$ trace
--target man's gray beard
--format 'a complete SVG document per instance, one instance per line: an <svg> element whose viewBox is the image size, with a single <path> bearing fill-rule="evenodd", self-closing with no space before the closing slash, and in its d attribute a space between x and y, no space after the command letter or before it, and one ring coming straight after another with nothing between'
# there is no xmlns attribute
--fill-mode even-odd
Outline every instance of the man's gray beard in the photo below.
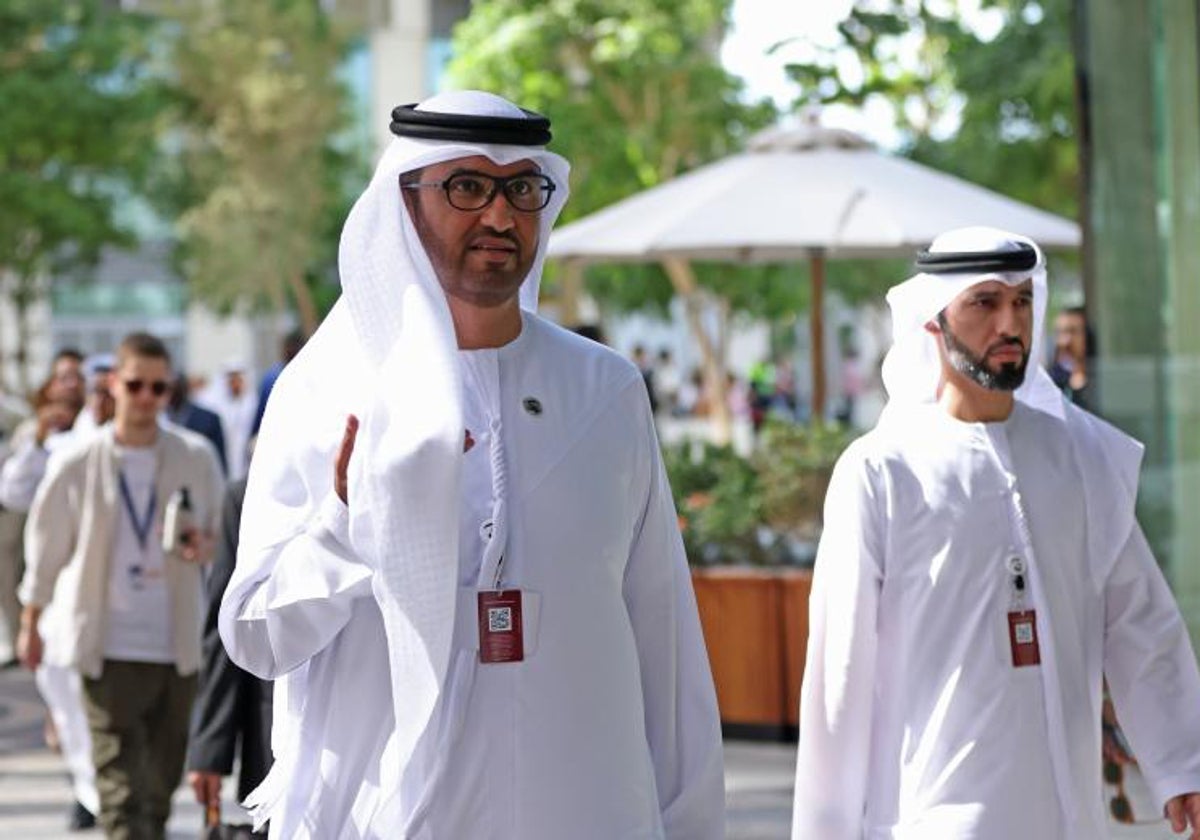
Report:
<svg viewBox="0 0 1200 840"><path fill-rule="evenodd" d="M982 358L977 356L952 333L944 320L939 319L944 345L949 361L954 368L985 389L997 391L1014 391L1021 386L1024 380L1029 358L1028 351L1023 350L1023 360L1019 363L1003 363L997 371L989 369Z"/></svg>

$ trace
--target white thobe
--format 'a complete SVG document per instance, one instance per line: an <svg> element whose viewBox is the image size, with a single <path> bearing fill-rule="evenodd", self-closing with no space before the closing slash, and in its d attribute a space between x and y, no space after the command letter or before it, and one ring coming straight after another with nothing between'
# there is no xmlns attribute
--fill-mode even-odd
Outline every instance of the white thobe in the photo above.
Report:
<svg viewBox="0 0 1200 840"><path fill-rule="evenodd" d="M210 386L195 397L195 402L220 416L224 438L228 480L233 481L246 476L249 462L249 442L257 409L257 397L248 390L237 396L232 395L225 382L221 381Z"/></svg>
<svg viewBox="0 0 1200 840"><path fill-rule="evenodd" d="M51 715L59 737L60 751L70 773L75 799L93 814L99 814L99 796L96 788L91 739L82 699L81 675L73 668L44 660L35 673L36 685ZM97 427L89 412L83 412L73 429L53 433L47 437L44 446L36 443L31 431L0 470L0 504L7 509L27 514L53 457L58 457L91 436ZM67 618L62 609L52 601L43 611L38 624L45 648L52 651L60 642L60 627Z"/></svg>
<svg viewBox="0 0 1200 840"><path fill-rule="evenodd" d="M383 621L371 589L372 572L347 551L345 508L331 498L306 534L281 547L273 569L227 591L222 612L235 611L236 620L222 621L226 646L234 660L265 679L305 666L308 696L300 717L299 766L271 823L272 836L292 838L432 838L556 840L704 840L724 837L723 773L718 714L692 589L642 380L633 366L603 348L526 314L521 337L499 350L463 352L464 422L475 444L464 456L460 518L459 599L451 660L436 709L395 791L387 789L392 704ZM479 663L475 596L493 508L492 433L498 428L503 447L507 511L502 585L524 591L525 660L518 663Z"/></svg>
<svg viewBox="0 0 1200 840"><path fill-rule="evenodd" d="M1087 507L1083 481L1095 479L1097 465L1079 463L1089 449L1072 446L1070 425L1018 402L1006 422L959 423L934 404L908 409L852 445L838 464L830 487L812 594L810 638L802 698L793 837L799 840L1092 840L1106 836L1100 762L1100 710L1103 675L1158 802L1200 788L1200 679L1181 616L1136 522L1124 530L1123 546L1110 545L1111 562L1099 562L1091 531L1102 527L1103 506ZM1013 667L1008 621L1016 587L1007 563L1016 556L1026 562L1026 604L1036 610L1041 666Z"/></svg>

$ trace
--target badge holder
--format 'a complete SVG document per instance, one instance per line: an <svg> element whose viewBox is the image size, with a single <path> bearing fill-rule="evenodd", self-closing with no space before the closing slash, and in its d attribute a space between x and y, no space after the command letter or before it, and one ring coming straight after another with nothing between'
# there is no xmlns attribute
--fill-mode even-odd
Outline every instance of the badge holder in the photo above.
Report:
<svg viewBox="0 0 1200 840"><path fill-rule="evenodd" d="M1013 557L1007 562L1012 591L1012 602L1007 614L1008 630L1013 667L1023 667L1040 665L1040 651L1037 634L1036 613L1034 609L1025 609L1025 563L1020 557Z"/></svg>
<svg viewBox="0 0 1200 840"><path fill-rule="evenodd" d="M479 654L481 663L490 664L524 661L522 592L518 589L486 590L478 592Z"/></svg>

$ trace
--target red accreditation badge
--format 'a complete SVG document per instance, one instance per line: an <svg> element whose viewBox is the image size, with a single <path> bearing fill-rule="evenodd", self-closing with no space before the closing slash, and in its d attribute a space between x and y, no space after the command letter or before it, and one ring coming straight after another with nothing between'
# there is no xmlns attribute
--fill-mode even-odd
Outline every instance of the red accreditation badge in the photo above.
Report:
<svg viewBox="0 0 1200 840"><path fill-rule="evenodd" d="M522 592L515 590L483 591L478 592L479 650L481 663L522 662L524 655L522 613Z"/></svg>
<svg viewBox="0 0 1200 840"><path fill-rule="evenodd" d="M1037 635L1035 610L1013 611L1007 614L1013 666L1020 667L1036 665L1040 665L1040 654Z"/></svg>

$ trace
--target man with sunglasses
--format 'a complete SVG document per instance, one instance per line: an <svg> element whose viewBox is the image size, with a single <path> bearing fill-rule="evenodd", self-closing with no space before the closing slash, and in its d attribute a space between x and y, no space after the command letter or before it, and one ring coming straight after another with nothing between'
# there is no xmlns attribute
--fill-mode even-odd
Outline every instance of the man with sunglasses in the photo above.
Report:
<svg viewBox="0 0 1200 840"><path fill-rule="evenodd" d="M222 604L219 629L234 662L264 678L275 678L274 769L249 802L277 837L433 838L553 840L716 840L724 837L722 752L715 697L679 532L642 380L634 366L606 348L554 326L534 313L549 231L566 198L568 165L547 149L549 121L490 94L457 91L393 111L394 140L344 227L340 252L343 299L279 379L268 405L247 490L237 565Z"/></svg>
<svg viewBox="0 0 1200 840"><path fill-rule="evenodd" d="M26 533L27 569L20 593L24 606L18 652L24 664L34 670L42 661L80 671L100 802L100 820L109 838L162 840L173 794L182 776L190 712L200 658L201 564L209 557L222 491L221 471L206 440L159 423L170 385L170 358L163 342L150 334L132 333L121 342L109 384L114 404L113 422L52 461L33 501ZM43 643L38 617L52 601L57 614L53 636ZM193 522L174 531L172 523L186 498Z"/></svg>

